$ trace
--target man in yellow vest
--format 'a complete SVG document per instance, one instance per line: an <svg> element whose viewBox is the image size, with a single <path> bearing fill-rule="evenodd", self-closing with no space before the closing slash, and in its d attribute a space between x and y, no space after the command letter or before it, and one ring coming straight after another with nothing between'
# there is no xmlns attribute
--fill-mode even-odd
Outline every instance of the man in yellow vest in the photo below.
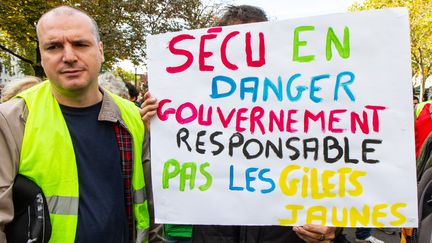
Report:
<svg viewBox="0 0 432 243"><path fill-rule="evenodd" d="M133 103L111 94L98 86L97 78L104 59L103 45L100 39L96 22L88 15L80 10L70 7L62 6L53 9L44 14L36 24L42 63L48 80L19 94L18 97L0 105L0 242L7 242L3 227L13 220L12 188L15 176L21 174L36 183L42 190L47 200L52 228L50 242L125 242L151 242L162 241L159 237L156 226L153 230L149 214L152 210L147 195L151 192L145 184L142 155L148 156L147 151L143 153L144 127L137 109Z"/></svg>

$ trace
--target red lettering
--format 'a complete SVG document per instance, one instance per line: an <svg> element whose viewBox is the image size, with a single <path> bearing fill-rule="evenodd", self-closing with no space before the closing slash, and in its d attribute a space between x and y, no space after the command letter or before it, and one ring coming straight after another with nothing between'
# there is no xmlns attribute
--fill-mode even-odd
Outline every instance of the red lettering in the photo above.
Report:
<svg viewBox="0 0 432 243"><path fill-rule="evenodd" d="M325 122L324 113L325 112L321 111L316 115L307 110L305 110L304 117L304 131L306 134L309 130L309 121L310 119L316 122L319 118L321 121L321 128L322 132L325 132Z"/></svg>
<svg viewBox="0 0 432 243"><path fill-rule="evenodd" d="M213 28L209 28L207 31L207 33L220 33L222 31L222 27L211 27Z"/></svg>
<svg viewBox="0 0 432 243"><path fill-rule="evenodd" d="M292 124L295 123L299 122L291 117L299 111L294 109L292 110L288 110L287 127L287 131L292 133L298 131L297 129L293 128L292 129Z"/></svg>
<svg viewBox="0 0 432 243"><path fill-rule="evenodd" d="M166 70L169 73L176 73L181 72L185 70L190 67L193 62L193 54L187 50L181 49L174 47L175 44L184 40L191 39L195 39L195 37L191 35L183 34L173 38L169 43L168 47L171 53L175 55L182 55L186 57L187 59L185 63L179 66L173 67L167 67Z"/></svg>
<svg viewBox="0 0 432 243"><path fill-rule="evenodd" d="M281 132L284 131L284 127L283 123L284 119L284 111L282 110L279 111L279 116L277 116L273 110L270 110L269 117L269 131L272 132L273 132L274 128L274 124L276 124L276 125Z"/></svg>
<svg viewBox="0 0 432 243"><path fill-rule="evenodd" d="M366 112L364 111L362 112L363 120L362 122L360 116L360 115L354 112L351 112L351 131L352 133L356 133L357 128L357 124L360 127L361 131L365 134L369 134L368 117Z"/></svg>
<svg viewBox="0 0 432 243"><path fill-rule="evenodd" d="M251 38L251 34L252 33L248 32L246 34L246 57L248 66L253 67L259 67L263 66L266 62L265 57L265 48L264 35L261 31L259 34L259 59L257 60L252 60L252 55Z"/></svg>
<svg viewBox="0 0 432 243"><path fill-rule="evenodd" d="M222 62L225 66L226 67L232 70L237 70L238 68L239 67L235 65L228 61L226 53L226 50L228 42L231 38L239 34L241 32L237 31L232 31L234 32L229 33L224 39L221 45L221 58Z"/></svg>
<svg viewBox="0 0 432 243"><path fill-rule="evenodd" d="M213 52L207 52L204 50L205 46L205 41L208 40L216 38L218 36L215 34L208 34L201 36L201 38L199 52L199 70L202 71L213 71L214 67L215 66L207 65L205 63L205 59L213 55Z"/></svg>
<svg viewBox="0 0 432 243"><path fill-rule="evenodd" d="M338 128L334 128L333 123L338 123L340 120L340 118L334 116L337 114L343 113L347 111L346 109L337 109L335 110L331 110L329 116L329 121L328 128L330 132L337 133L341 133L345 130L344 129Z"/></svg>
<svg viewBox="0 0 432 243"><path fill-rule="evenodd" d="M247 120L247 117L243 116L245 115L243 114L249 110L246 108L239 108L236 115L236 131L238 132L242 132L246 130L244 127L241 127L241 122Z"/></svg>
<svg viewBox="0 0 432 243"><path fill-rule="evenodd" d="M198 115L199 113L198 119L198 123L201 125L206 126L210 126L212 123L212 107L210 106L207 111L207 120L204 120L204 105L200 105Z"/></svg>
<svg viewBox="0 0 432 243"><path fill-rule="evenodd" d="M168 119L169 114L173 114L175 113L175 109L173 108L169 108L165 110L167 111L162 112L162 110L165 104L167 103L171 103L173 101L169 99L165 99L160 101L159 100L159 105L157 109L157 116L158 116L160 120L164 121Z"/></svg>
<svg viewBox="0 0 432 243"><path fill-rule="evenodd" d="M197 117L197 110L195 106L191 103L189 102L188 102L181 104L177 109L176 115L176 119L179 124L185 124L190 122L196 119ZM187 117L183 117L183 110L185 109L189 109L190 111L190 115Z"/></svg>
<svg viewBox="0 0 432 243"><path fill-rule="evenodd" d="M380 110L384 110L387 108L383 106L379 106L367 105L364 107L371 110L373 110L372 125L374 133L375 132L379 132L379 118L378 111Z"/></svg>
<svg viewBox="0 0 432 243"><path fill-rule="evenodd" d="M221 109L218 107L217 106L217 111L221 122L224 128L227 128L236 110L237 109L232 109L228 115L228 116L229 117L225 118L223 113Z"/></svg>
<svg viewBox="0 0 432 243"><path fill-rule="evenodd" d="M265 113L263 108L258 106L256 106L252 108L250 118L250 130L252 134L254 134L256 125L258 125L259 128L262 134L265 134L265 130L262 121L261 123L261 119L264 115L264 113Z"/></svg>

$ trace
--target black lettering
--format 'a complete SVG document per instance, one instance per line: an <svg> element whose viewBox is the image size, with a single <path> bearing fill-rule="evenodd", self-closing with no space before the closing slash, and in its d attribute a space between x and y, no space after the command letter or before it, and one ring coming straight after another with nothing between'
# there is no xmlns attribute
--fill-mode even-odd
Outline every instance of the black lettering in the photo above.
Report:
<svg viewBox="0 0 432 243"><path fill-rule="evenodd" d="M181 128L178 132L176 138L177 136L177 145L179 149L180 147L181 141L183 141L187 147L188 151L190 152L192 150L190 145L188 144L187 140L189 136L189 132L188 129L184 128Z"/></svg>
<svg viewBox="0 0 432 243"><path fill-rule="evenodd" d="M243 153L247 160L248 159L253 159L258 157L262 154L263 150L263 146L259 140L257 139L250 139L246 141L243 147ZM253 155L248 151L247 147L253 142L257 144L259 148L256 154L254 155Z"/></svg>
<svg viewBox="0 0 432 243"><path fill-rule="evenodd" d="M217 155L221 153L224 149L224 148L223 144L215 140L215 137L219 135L224 134L222 132L218 131L215 132L210 135L210 142L215 145L219 147L217 148L219 149L212 151L213 155Z"/></svg>
<svg viewBox="0 0 432 243"><path fill-rule="evenodd" d="M374 139L365 139L362 143L362 158L363 162L373 164L381 162L379 160L369 159L367 157L367 153L369 152L373 152L376 150L373 148L368 148L367 145L370 144L381 144L382 142L382 140Z"/></svg>
<svg viewBox="0 0 432 243"><path fill-rule="evenodd" d="M270 149L271 149L278 158L282 159L283 155L282 150L282 141L280 137L278 140L278 144L277 148L276 145L272 142L268 140L267 139L266 146L265 155L267 159L269 157Z"/></svg>
<svg viewBox="0 0 432 243"><path fill-rule="evenodd" d="M331 136L326 136L324 139L323 145L324 153L324 161L328 163L332 163L336 162L341 158L343 154L343 150L338 141L335 137ZM329 156L329 151L335 149L337 150L337 154L335 157L331 158ZM333 144L329 145L329 141L333 142L331 143Z"/></svg>
<svg viewBox="0 0 432 243"><path fill-rule="evenodd" d="M356 164L360 161L357 159L351 159L350 156L349 145L349 141L347 137L344 137L344 155L345 163L354 163Z"/></svg>
<svg viewBox="0 0 432 243"><path fill-rule="evenodd" d="M306 160L308 156L308 152L313 152L314 154L314 160L316 161L318 157L318 139L316 138L307 138L309 139L304 139L303 142L304 157ZM308 144L313 142L313 147L308 147Z"/></svg>
<svg viewBox="0 0 432 243"><path fill-rule="evenodd" d="M202 130L204 131L200 131L197 133L196 146L196 151L201 154L204 154L206 150L201 148L201 146L204 146L204 142L199 140L201 139L200 138L206 134L206 131Z"/></svg>
<svg viewBox="0 0 432 243"><path fill-rule="evenodd" d="M295 153L289 156L291 160L296 160L300 155L300 151L295 147L291 145L291 141L297 141L301 140L297 137L292 137L288 139L287 138L286 144L285 144L287 148L293 151Z"/></svg>
<svg viewBox="0 0 432 243"><path fill-rule="evenodd" d="M230 137L229 146L229 154L232 158L233 154L233 148L235 147L239 147L243 144L244 140L244 138L242 134L240 133L235 133ZM237 138L237 141L234 141L235 138Z"/></svg>

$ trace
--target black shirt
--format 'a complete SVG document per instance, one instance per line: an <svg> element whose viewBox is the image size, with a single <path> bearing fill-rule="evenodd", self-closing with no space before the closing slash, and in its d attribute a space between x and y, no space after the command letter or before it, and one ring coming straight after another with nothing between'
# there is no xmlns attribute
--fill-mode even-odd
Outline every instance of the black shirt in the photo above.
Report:
<svg viewBox="0 0 432 243"><path fill-rule="evenodd" d="M67 124L74 148L78 172L79 184L79 199L78 222L75 242L113 242L117 243L128 242L127 223L127 219L124 198L124 191L119 149L117 145L116 136L112 123L97 120L100 111L102 102L98 104L84 108L74 108L60 105L63 114Z"/></svg>

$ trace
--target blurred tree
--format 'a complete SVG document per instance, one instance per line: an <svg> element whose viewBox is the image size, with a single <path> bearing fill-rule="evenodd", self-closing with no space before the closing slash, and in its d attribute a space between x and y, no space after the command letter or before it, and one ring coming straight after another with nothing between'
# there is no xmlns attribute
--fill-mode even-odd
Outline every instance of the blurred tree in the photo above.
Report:
<svg viewBox="0 0 432 243"><path fill-rule="evenodd" d="M36 23L40 16L49 9L56 6L65 5L77 7L87 12L95 19L99 26L101 38L104 44L105 58L104 69L110 69L114 63L120 60L129 59L136 65L145 61L145 35L185 29L206 27L212 24L215 13L223 6L215 0L209 1L205 4L200 0L70 0L53 0L49 1L41 0L0 0L0 56L7 58L7 53L16 57L33 69L36 76L43 77L44 73L40 63L40 56L36 33Z"/></svg>
<svg viewBox="0 0 432 243"><path fill-rule="evenodd" d="M420 93L420 99L423 99L425 84L426 79L431 75L432 61L432 1L430 0L365 0L363 4L356 3L351 6L350 10L354 11L372 9L378 9L392 7L406 7L409 12L411 47L411 58L413 75L417 74L421 76Z"/></svg>
<svg viewBox="0 0 432 243"><path fill-rule="evenodd" d="M135 74L133 72L127 71L119 67L116 67L112 73L114 73L112 74L119 77L123 80L121 81L127 82L134 83L135 78Z"/></svg>

